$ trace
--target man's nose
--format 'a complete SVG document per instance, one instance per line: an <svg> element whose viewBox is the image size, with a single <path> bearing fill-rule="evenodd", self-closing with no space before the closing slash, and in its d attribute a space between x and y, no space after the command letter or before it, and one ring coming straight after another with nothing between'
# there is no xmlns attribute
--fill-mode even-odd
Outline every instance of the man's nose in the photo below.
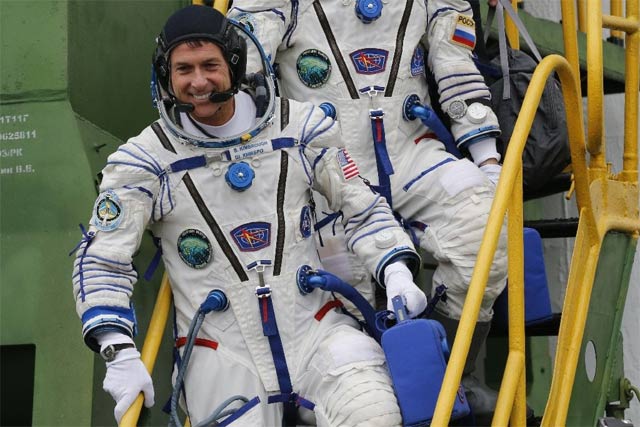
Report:
<svg viewBox="0 0 640 427"><path fill-rule="evenodd" d="M206 77L202 70L196 69L193 77L192 84L195 88L196 87L200 88L206 86L208 82Z"/></svg>

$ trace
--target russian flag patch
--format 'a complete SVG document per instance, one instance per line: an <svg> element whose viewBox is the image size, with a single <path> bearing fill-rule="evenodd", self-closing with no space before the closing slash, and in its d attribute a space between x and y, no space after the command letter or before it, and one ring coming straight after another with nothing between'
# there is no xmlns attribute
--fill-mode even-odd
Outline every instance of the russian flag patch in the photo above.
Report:
<svg viewBox="0 0 640 427"><path fill-rule="evenodd" d="M473 19L459 13L454 30L451 37L451 41L457 44L465 47L469 49L474 49L476 41L475 32L475 23Z"/></svg>
<svg viewBox="0 0 640 427"><path fill-rule="evenodd" d="M346 180L351 179L359 175L359 171L355 162L350 156L347 150L343 148L338 151L337 155L337 159L342 170L343 176Z"/></svg>

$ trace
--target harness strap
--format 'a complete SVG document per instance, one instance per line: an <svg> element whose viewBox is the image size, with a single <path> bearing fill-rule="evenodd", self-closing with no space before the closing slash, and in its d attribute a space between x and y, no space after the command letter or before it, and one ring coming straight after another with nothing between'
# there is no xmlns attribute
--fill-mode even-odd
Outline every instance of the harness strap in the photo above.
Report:
<svg viewBox="0 0 640 427"><path fill-rule="evenodd" d="M275 396L275 400L268 398L268 403L274 403L279 402L283 403L284 413L284 425L288 426L292 426L296 425L297 418L296 395L293 393L292 386L283 346L278 330L275 314L271 297L271 289L269 285L264 285L256 287L256 295L258 298L258 308L260 312L260 316L263 329L263 335L267 337L270 347L281 393Z"/></svg>
<svg viewBox="0 0 640 427"><path fill-rule="evenodd" d="M143 278L149 282L152 278L161 260L162 254L162 249L160 239L154 236L152 240L154 245L156 247L156 251L145 272Z"/></svg>
<svg viewBox="0 0 640 427"><path fill-rule="evenodd" d="M284 403L282 404L292 403L298 406L301 406L312 411L314 410L315 404L308 400L300 396L296 393L292 393L286 394L281 394L273 395L268 397L267 401L269 404L274 403Z"/></svg>
<svg viewBox="0 0 640 427"><path fill-rule="evenodd" d="M390 206L392 207L391 185L389 176L395 173L389 157L387 149L384 125L383 120L384 112L381 108L376 110L370 110L370 115L372 134L374 144L374 148L378 173L378 186L370 186L380 194L385 197Z"/></svg>

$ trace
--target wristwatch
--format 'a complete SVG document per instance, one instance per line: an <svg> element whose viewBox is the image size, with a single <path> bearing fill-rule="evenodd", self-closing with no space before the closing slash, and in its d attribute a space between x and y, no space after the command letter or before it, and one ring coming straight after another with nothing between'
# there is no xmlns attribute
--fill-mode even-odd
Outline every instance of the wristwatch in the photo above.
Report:
<svg viewBox="0 0 640 427"><path fill-rule="evenodd" d="M112 344L108 345L103 349L100 352L101 357L107 362L112 362L120 351L127 348L135 348L135 344L131 343L122 343L120 344Z"/></svg>
<svg viewBox="0 0 640 427"><path fill-rule="evenodd" d="M467 105L465 101L460 99L454 99L449 105L447 112L449 116L453 119L460 119L466 115L467 109Z"/></svg>

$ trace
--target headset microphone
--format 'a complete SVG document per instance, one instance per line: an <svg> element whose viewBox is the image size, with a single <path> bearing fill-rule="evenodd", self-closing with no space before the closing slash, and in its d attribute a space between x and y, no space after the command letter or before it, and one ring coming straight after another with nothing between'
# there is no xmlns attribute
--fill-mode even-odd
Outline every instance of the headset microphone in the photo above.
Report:
<svg viewBox="0 0 640 427"><path fill-rule="evenodd" d="M233 97L236 92L235 90L228 90L230 91L220 92L214 92L209 95L209 100L213 103L221 103L226 101Z"/></svg>
<svg viewBox="0 0 640 427"><path fill-rule="evenodd" d="M195 108L193 104L189 103L183 103L175 102L174 104L177 111L185 113L189 113L194 111Z"/></svg>

